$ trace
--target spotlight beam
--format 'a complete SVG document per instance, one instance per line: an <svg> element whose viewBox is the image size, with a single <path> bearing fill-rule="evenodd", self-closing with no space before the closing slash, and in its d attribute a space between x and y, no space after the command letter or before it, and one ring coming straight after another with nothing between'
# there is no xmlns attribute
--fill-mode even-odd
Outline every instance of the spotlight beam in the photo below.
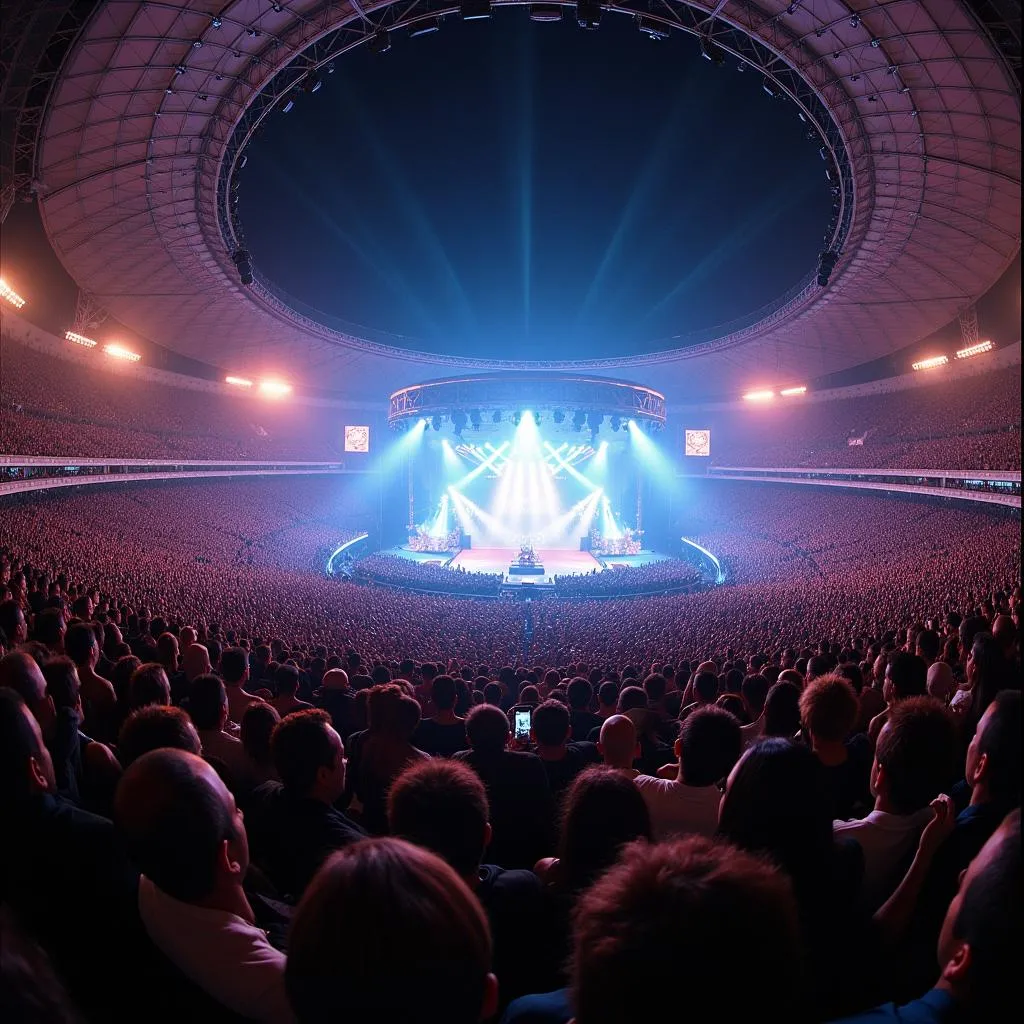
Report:
<svg viewBox="0 0 1024 1024"><path fill-rule="evenodd" d="M597 485L577 470L559 454L549 442L545 441L544 444L555 457L562 468L577 480L592 491L599 489Z"/></svg>
<svg viewBox="0 0 1024 1024"><path fill-rule="evenodd" d="M457 489L460 489L478 477L489 468L494 465L496 461L504 452L509 446L509 442L505 441L497 449L493 449L491 455L459 480L451 486Z"/></svg>

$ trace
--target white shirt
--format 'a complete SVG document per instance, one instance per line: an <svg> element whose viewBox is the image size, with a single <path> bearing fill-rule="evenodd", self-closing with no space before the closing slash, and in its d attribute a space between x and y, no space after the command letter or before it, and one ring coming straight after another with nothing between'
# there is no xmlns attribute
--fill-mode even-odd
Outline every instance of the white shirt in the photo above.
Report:
<svg viewBox="0 0 1024 1024"><path fill-rule="evenodd" d="M711 837L716 832L721 794L716 786L699 787L691 786L679 781L642 775L633 780L648 806L655 841L690 834L696 834Z"/></svg>
<svg viewBox="0 0 1024 1024"><path fill-rule="evenodd" d="M292 1024L294 1018L285 993L284 979L286 956L271 945L264 931L240 917L224 911L199 907L178 900L166 894L145 876L141 876L139 886L139 914L151 940L187 977L219 1003L238 1014L268 1024Z"/></svg>
<svg viewBox="0 0 1024 1024"><path fill-rule="evenodd" d="M864 856L864 873L862 887L862 900L867 910L874 912L888 899L900 882L903 873L909 865L921 831L932 817L931 807L926 807L910 815L900 815L874 810L861 820L834 821L833 828L835 838L854 838L862 848Z"/></svg>

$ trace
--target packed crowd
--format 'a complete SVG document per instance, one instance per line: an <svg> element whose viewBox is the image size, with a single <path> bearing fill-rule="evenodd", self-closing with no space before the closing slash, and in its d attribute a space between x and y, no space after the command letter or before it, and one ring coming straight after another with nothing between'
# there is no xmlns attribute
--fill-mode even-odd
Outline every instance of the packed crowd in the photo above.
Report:
<svg viewBox="0 0 1024 1024"><path fill-rule="evenodd" d="M449 568L440 563L417 561L384 552L378 552L360 559L356 564L354 570L356 576L387 585L465 595L494 596L498 594L503 578L501 574L468 571L461 567Z"/></svg>
<svg viewBox="0 0 1024 1024"><path fill-rule="evenodd" d="M443 659L421 658L426 599L410 599L390 641L353 629L327 643L294 638L280 612L296 595L276 590L278 617L257 630L238 618L226 592L221 610L186 604L167 522L148 541L158 558L110 574L120 552L87 521L59 544L71 522L55 501L35 523L40 547L26 554L22 506L0 528L0 799L7 837L0 847L0 987L11 1021L205 1021L564 1024L620 1024L664 1019L667 1001L731 1022L766 1013L783 1021L1004 1021L1020 1016L1020 585L993 586L984 546L917 568L933 577L912 603L874 609L864 630L795 617L769 640L739 611L733 647L710 641L688 622L646 665L588 654L533 658L530 666L473 658L457 622L433 622ZM230 529L205 546L205 520L191 515L195 558L238 551ZM244 500L258 524L280 496L249 490ZM182 508L163 487L145 516ZM80 559L58 572L46 547ZM445 605L500 609L503 603L448 599ZM227 490L209 500L222 517L233 505ZM863 596L847 587L847 609L856 613ZM988 545L1001 538L973 523Z"/></svg>
<svg viewBox="0 0 1024 1024"><path fill-rule="evenodd" d="M230 396L171 386L128 376L98 359L95 366L73 363L27 347L0 334L0 451L6 454L75 455L86 457L219 459L338 461L342 451L337 412L263 400L251 395Z"/></svg>
<svg viewBox="0 0 1024 1024"><path fill-rule="evenodd" d="M1021 368L1019 364L989 373L949 380L911 390L822 402L793 399L768 405L750 404L741 409L715 414L699 426L712 428L712 455L714 464L740 466L1021 470ZM849 438L862 439L862 444L848 445Z"/></svg>
<svg viewBox="0 0 1024 1024"><path fill-rule="evenodd" d="M616 595L624 596L681 591L698 587L703 577L699 569L694 565L680 559L665 559L640 565L612 565L601 571L585 574L559 576L555 577L555 593L561 597L606 597Z"/></svg>

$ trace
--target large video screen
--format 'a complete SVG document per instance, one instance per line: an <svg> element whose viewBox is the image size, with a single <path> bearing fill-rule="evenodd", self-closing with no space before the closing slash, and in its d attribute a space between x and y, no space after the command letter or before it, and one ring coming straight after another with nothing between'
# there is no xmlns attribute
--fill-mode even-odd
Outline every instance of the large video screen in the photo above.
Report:
<svg viewBox="0 0 1024 1024"><path fill-rule="evenodd" d="M710 457L711 431L707 429L685 429L685 456Z"/></svg>
<svg viewBox="0 0 1024 1024"><path fill-rule="evenodd" d="M370 440L370 426L356 425L344 427L344 452L349 453L368 453Z"/></svg>

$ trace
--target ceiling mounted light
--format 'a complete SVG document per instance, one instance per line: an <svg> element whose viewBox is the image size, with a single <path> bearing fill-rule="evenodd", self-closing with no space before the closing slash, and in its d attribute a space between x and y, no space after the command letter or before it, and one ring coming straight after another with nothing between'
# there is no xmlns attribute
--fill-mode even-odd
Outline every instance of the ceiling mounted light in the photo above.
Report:
<svg viewBox="0 0 1024 1024"><path fill-rule="evenodd" d="M589 31L594 31L599 28L601 20L601 6L593 0L578 0L576 7L576 20L580 28Z"/></svg>
<svg viewBox="0 0 1024 1024"><path fill-rule="evenodd" d="M720 47L708 36L701 35L699 38L699 48L701 57L717 66L721 66L725 63L726 57L724 50ZM738 69L743 70L743 65L741 64Z"/></svg>
<svg viewBox="0 0 1024 1024"><path fill-rule="evenodd" d="M409 39L433 33L438 31L440 27L440 19L436 17L432 17L417 22L410 26L408 32Z"/></svg>
<svg viewBox="0 0 1024 1024"><path fill-rule="evenodd" d="M635 20L640 33L655 41L663 40L668 38L671 30L665 25L651 18L637 14Z"/></svg>
<svg viewBox="0 0 1024 1024"><path fill-rule="evenodd" d="M368 48L371 53L379 55L388 52L391 47L390 33L386 30L380 29L368 40Z"/></svg>
<svg viewBox="0 0 1024 1024"><path fill-rule="evenodd" d="M463 20L482 20L490 17L491 13L491 7L490 0L463 0L460 4L460 15Z"/></svg>

